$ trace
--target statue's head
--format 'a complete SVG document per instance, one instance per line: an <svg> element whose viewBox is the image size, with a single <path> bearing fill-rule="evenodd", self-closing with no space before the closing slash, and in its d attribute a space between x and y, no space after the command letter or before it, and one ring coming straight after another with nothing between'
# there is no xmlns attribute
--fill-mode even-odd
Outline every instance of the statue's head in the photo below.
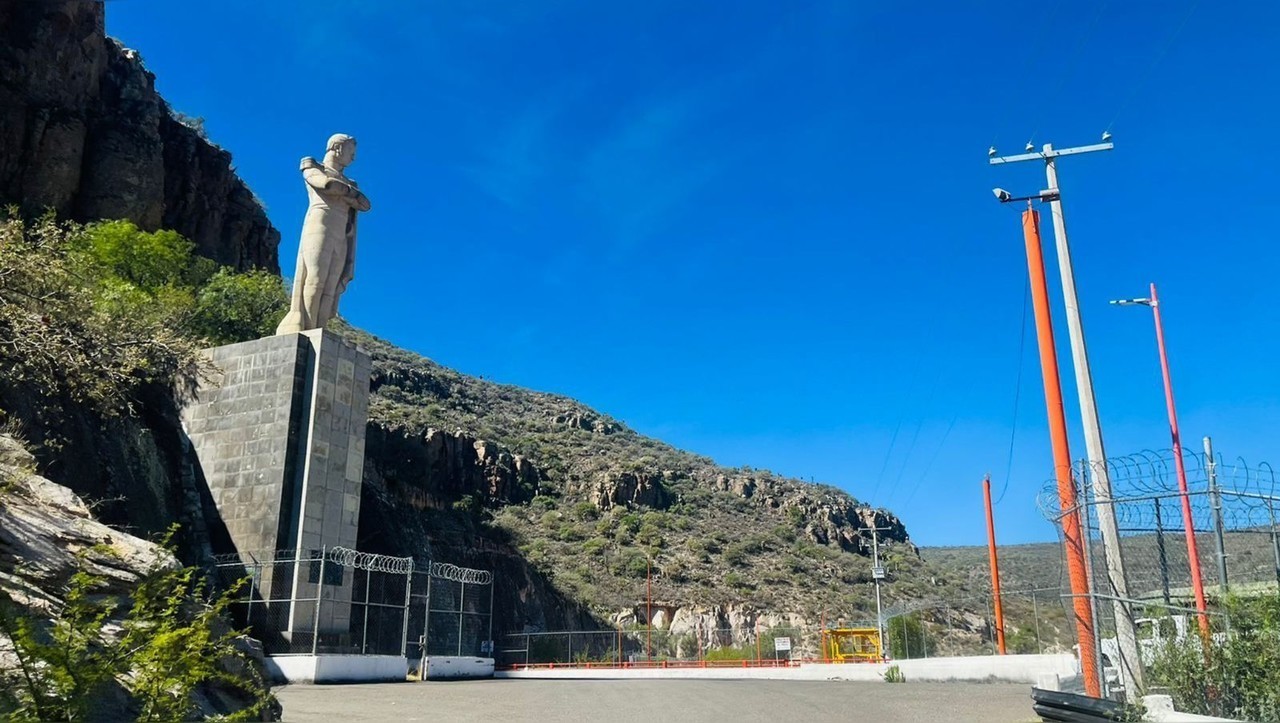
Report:
<svg viewBox="0 0 1280 723"><path fill-rule="evenodd" d="M356 139L350 135L338 133L329 138L326 149L326 161L332 160L334 165L340 168L348 166L355 160L356 152Z"/></svg>

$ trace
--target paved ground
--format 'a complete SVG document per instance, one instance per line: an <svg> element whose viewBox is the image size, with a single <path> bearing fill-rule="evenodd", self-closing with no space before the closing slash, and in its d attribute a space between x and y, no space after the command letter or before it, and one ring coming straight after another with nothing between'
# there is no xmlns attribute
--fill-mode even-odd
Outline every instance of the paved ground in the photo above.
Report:
<svg viewBox="0 0 1280 723"><path fill-rule="evenodd" d="M1017 722L1038 720L1031 710L1030 686L1021 684L933 683L887 684L883 683L715 680L495 680L473 681L343 685L293 685L275 690L284 707L284 721L485 721L491 723L530 721L545 723L598 721L652 723L659 721L731 721L738 723L789 721L964 721Z"/></svg>

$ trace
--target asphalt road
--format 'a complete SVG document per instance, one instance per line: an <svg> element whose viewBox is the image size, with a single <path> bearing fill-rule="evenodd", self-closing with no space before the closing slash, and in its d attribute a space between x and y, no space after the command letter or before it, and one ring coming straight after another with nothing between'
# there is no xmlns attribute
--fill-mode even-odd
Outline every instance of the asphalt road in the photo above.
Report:
<svg viewBox="0 0 1280 723"><path fill-rule="evenodd" d="M845 682L717 680L497 680L343 685L294 685L275 689L287 721L483 721L487 723L519 721L556 722L598 721L652 723L659 721L731 721L738 723L789 721L1035 721L1028 684L912 683L897 684Z"/></svg>

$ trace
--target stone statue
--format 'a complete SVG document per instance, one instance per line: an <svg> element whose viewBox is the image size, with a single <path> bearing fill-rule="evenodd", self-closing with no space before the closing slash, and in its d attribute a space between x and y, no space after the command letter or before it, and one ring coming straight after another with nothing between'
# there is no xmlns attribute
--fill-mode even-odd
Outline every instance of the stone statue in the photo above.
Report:
<svg viewBox="0 0 1280 723"><path fill-rule="evenodd" d="M348 135L336 134L329 138L323 164L310 157L302 158L301 168L310 203L304 219L289 312L280 323L276 331L278 335L323 328L337 313L338 299L354 276L354 261L357 213L370 210L370 201L343 172L356 158L356 139Z"/></svg>

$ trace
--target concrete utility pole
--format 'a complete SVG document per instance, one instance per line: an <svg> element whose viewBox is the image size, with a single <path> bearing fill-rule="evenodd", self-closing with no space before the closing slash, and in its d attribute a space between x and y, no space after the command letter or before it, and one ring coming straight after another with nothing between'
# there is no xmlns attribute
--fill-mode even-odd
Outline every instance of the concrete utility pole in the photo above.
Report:
<svg viewBox="0 0 1280 723"><path fill-rule="evenodd" d="M1099 144L1055 150L1051 144L1045 144L1041 152L989 158L992 165L1041 159L1045 164L1050 203L1070 342L1087 454L1089 459L1100 532L1104 546L1108 581L1111 587L1117 636L1124 670L1126 699L1136 703L1144 685L1133 614L1128 602L1130 598L1113 502L1111 486L1080 314L1056 168L1056 157L1112 150L1115 146L1108 141ZM1111 136L1104 134L1104 142Z"/></svg>

